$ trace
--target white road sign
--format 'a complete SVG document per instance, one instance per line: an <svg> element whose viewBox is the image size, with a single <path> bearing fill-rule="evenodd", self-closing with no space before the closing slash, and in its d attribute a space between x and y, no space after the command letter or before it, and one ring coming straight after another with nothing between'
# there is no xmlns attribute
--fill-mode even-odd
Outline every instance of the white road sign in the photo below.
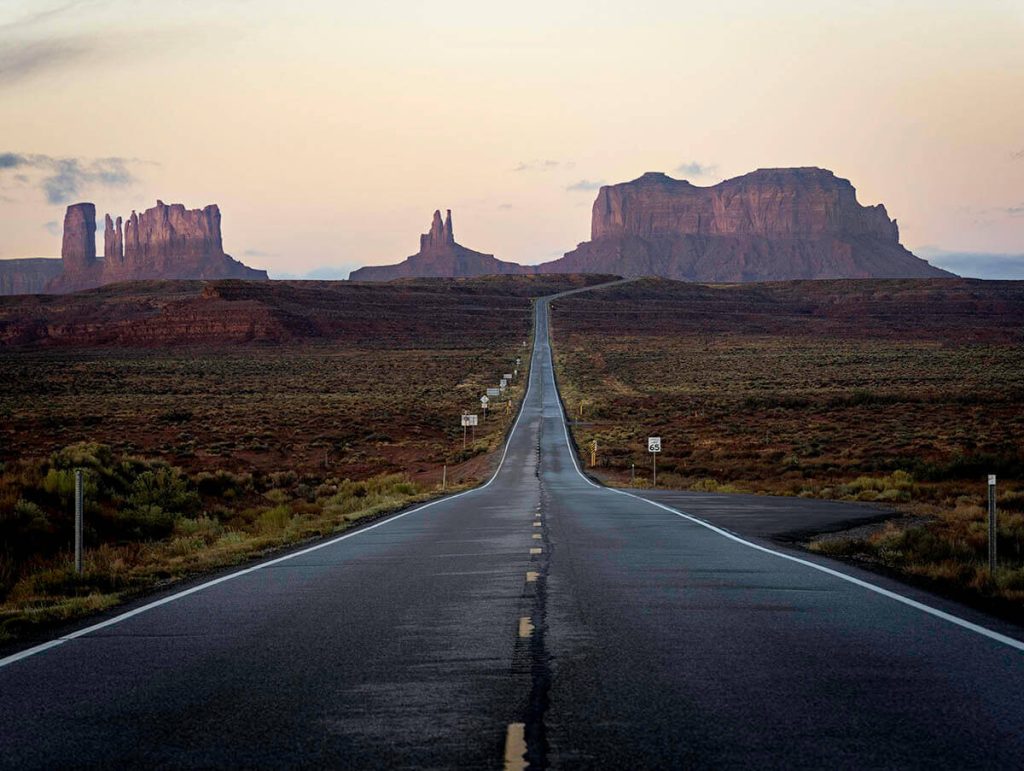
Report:
<svg viewBox="0 0 1024 771"><path fill-rule="evenodd" d="M662 452L661 437L648 437L648 448L650 453L657 453Z"/></svg>
<svg viewBox="0 0 1024 771"><path fill-rule="evenodd" d="M487 388L487 397L496 397L500 396L500 389L496 387L491 388Z"/></svg>
<svg viewBox="0 0 1024 771"><path fill-rule="evenodd" d="M474 426L478 425L478 416L475 414L464 414L461 416L462 420L461 425L464 426Z"/></svg>
<svg viewBox="0 0 1024 771"><path fill-rule="evenodd" d="M480 402L483 407L487 406L489 402L489 397L485 395L480 397Z"/></svg>
<svg viewBox="0 0 1024 771"><path fill-rule="evenodd" d="M513 378L513 374L511 373L505 373L503 377L506 381L511 381Z"/></svg>

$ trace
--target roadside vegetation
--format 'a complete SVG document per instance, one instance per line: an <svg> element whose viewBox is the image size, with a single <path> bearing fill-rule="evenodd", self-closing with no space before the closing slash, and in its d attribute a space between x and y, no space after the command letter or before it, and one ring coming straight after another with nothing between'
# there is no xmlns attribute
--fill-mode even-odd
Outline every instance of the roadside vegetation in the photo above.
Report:
<svg viewBox="0 0 1024 771"><path fill-rule="evenodd" d="M0 606L0 643L21 639L60 622L106 608L144 592L345 529L442 493L471 486L487 477L522 396L529 359L533 296L575 284L555 278L542 281L458 281L456 292L442 282L340 288L339 293L356 297L330 309L330 322L342 330L332 338L217 346L188 344L188 338L152 347L33 346L0 350ZM81 576L73 571L73 469L85 469L85 561ZM463 438L460 413L480 413L480 396L517 365L521 375L501 397L492 400L489 417ZM104 292L95 295L71 296L73 302L103 303ZM401 313L392 312L397 292L402 298ZM313 287L329 295L333 286ZM418 314L417 302L431 311Z"/></svg>
<svg viewBox="0 0 1024 771"><path fill-rule="evenodd" d="M553 313L557 370L582 460L589 464L592 441L598 442L596 474L612 484L648 486L652 475L646 437L660 434L664 450L658 459L658 486L711 492L746 492L858 501L891 507L901 514L884 525L811 541L811 550L877 565L950 592L1012 602L1019 610L1024 599L1024 403L1023 288L995 285L987 298L988 283L946 283L935 297L906 282L807 282L802 294L792 285L711 288L652 281L593 293L589 305L580 297L559 301ZM990 576L987 565L986 474L999 475L999 571Z"/></svg>

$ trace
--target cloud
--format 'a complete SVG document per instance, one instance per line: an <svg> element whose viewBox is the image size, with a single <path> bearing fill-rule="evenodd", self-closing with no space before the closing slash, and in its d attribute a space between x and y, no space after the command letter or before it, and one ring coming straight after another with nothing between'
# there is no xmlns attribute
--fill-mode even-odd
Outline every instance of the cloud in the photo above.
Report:
<svg viewBox="0 0 1024 771"><path fill-rule="evenodd" d="M921 247L914 252L932 264L948 270L961 276L994 280L1024 280L1024 254L949 251L933 247Z"/></svg>
<svg viewBox="0 0 1024 771"><path fill-rule="evenodd" d="M1024 160L1024 149L1022 149L1011 153L1011 158L1015 160Z"/></svg>
<svg viewBox="0 0 1024 771"><path fill-rule="evenodd" d="M49 70L59 69L79 62L90 54L99 50L99 40L86 37L72 37L68 38L33 41L4 41L0 47L0 87L12 85Z"/></svg>
<svg viewBox="0 0 1024 771"><path fill-rule="evenodd" d="M675 172L690 176L698 177L707 176L714 173L717 169L717 165L713 164L703 164L696 161L692 161L683 163L676 167Z"/></svg>
<svg viewBox="0 0 1024 771"><path fill-rule="evenodd" d="M581 191L592 191L597 190L605 184L604 181L593 181L582 179L577 182L570 185L565 188L568 191L578 192Z"/></svg>
<svg viewBox="0 0 1024 771"><path fill-rule="evenodd" d="M62 231L61 226L56 220L44 223L42 227L50 234L54 236L60 236Z"/></svg>
<svg viewBox="0 0 1024 771"><path fill-rule="evenodd" d="M514 205L510 203L503 203L498 205L498 209L501 210L510 210L514 208Z"/></svg>
<svg viewBox="0 0 1024 771"><path fill-rule="evenodd" d="M0 154L0 182L5 172L17 170L12 176L13 181L20 184L31 184L41 189L50 205L66 203L80 195L85 190L91 188L122 188L133 184L137 180L128 165L139 162L134 159L115 157L92 159L52 157L47 155L4 152Z"/></svg>
<svg viewBox="0 0 1024 771"><path fill-rule="evenodd" d="M256 249L247 249L243 252L243 256L248 257L262 258L275 256L271 253Z"/></svg>
<svg viewBox="0 0 1024 771"><path fill-rule="evenodd" d="M571 169L575 167L575 163L571 161L548 160L536 160L529 162L519 162L511 171L516 172L539 171L541 172L559 170L557 169Z"/></svg>
<svg viewBox="0 0 1024 771"><path fill-rule="evenodd" d="M1024 216L1024 203L1016 206L1007 207L1004 211L1008 216L1015 217Z"/></svg>

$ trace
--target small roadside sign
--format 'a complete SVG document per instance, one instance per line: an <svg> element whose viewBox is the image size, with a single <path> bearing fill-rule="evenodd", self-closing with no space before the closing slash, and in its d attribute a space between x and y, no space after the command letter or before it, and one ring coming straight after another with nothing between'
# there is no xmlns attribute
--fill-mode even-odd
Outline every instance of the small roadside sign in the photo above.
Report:
<svg viewBox="0 0 1024 771"><path fill-rule="evenodd" d="M503 375L503 379L510 382L513 378L513 374L511 373L506 373Z"/></svg>
<svg viewBox="0 0 1024 771"><path fill-rule="evenodd" d="M478 416L475 414L463 414L461 417L462 421L461 425L465 427L466 426L474 426L478 425Z"/></svg>
<svg viewBox="0 0 1024 771"><path fill-rule="evenodd" d="M496 387L488 387L487 390L487 397L496 397L500 396L500 389Z"/></svg>
<svg viewBox="0 0 1024 771"><path fill-rule="evenodd" d="M488 396L486 395L480 397L480 402L482 406L486 408L490 400Z"/></svg>
<svg viewBox="0 0 1024 771"><path fill-rule="evenodd" d="M648 449L650 453L660 453L662 449L661 437L648 437Z"/></svg>

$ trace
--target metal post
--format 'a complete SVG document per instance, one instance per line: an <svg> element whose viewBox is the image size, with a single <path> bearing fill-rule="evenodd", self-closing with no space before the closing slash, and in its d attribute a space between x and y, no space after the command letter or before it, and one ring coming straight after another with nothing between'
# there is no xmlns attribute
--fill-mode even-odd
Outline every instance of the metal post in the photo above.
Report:
<svg viewBox="0 0 1024 771"><path fill-rule="evenodd" d="M635 463L631 463L631 485L635 485Z"/></svg>
<svg viewBox="0 0 1024 771"><path fill-rule="evenodd" d="M83 534L84 518L83 514L84 504L84 496L83 473L82 469L75 469L74 475L75 483L75 532L74 536L75 552L75 572L80 575L83 571Z"/></svg>
<svg viewBox="0 0 1024 771"><path fill-rule="evenodd" d="M656 471L656 463L657 453L652 453L652 467L653 471L652 480L652 487L656 487L657 482Z"/></svg>
<svg viewBox="0 0 1024 771"><path fill-rule="evenodd" d="M990 573L994 574L997 564L997 523L996 500L996 475L988 475L988 536L989 540L988 547L989 567Z"/></svg>
<svg viewBox="0 0 1024 771"><path fill-rule="evenodd" d="M446 491L446 473L447 467L445 463L443 467L442 486L442 491Z"/></svg>
<svg viewBox="0 0 1024 771"><path fill-rule="evenodd" d="M467 434L466 430L466 426L467 425L463 424L463 450L467 449L466 448L466 438Z"/></svg>

